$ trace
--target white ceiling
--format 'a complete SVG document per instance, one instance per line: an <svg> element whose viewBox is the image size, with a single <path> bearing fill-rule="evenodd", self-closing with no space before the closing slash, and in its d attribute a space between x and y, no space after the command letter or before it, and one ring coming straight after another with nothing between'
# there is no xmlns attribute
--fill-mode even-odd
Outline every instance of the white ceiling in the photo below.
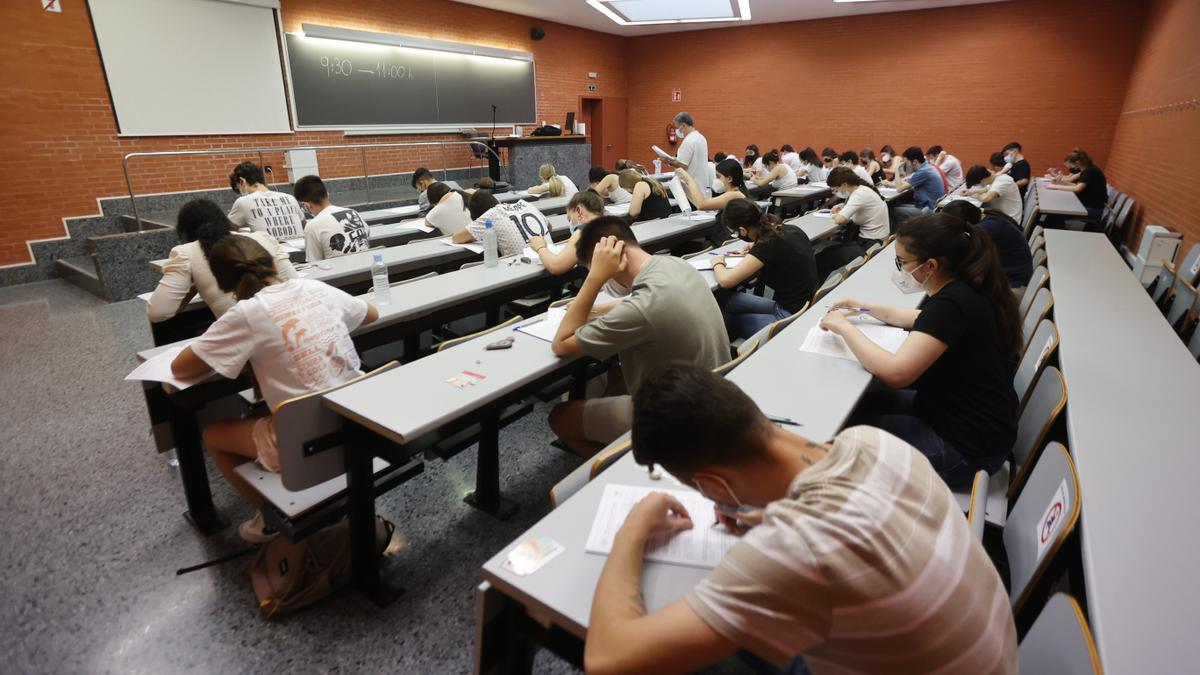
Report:
<svg viewBox="0 0 1200 675"><path fill-rule="evenodd" d="M737 21L709 23L665 24L638 26L620 26L582 0L453 0L458 2L531 17L548 21L581 27L622 36L632 36L775 23L862 14L880 13L988 3L1008 0L883 0L872 2L835 2L831 0L750 0L752 21Z"/></svg>

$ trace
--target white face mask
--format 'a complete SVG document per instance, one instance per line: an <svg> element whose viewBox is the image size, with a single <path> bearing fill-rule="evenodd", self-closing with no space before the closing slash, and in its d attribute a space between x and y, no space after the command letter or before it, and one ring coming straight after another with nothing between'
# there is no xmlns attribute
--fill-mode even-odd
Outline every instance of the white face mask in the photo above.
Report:
<svg viewBox="0 0 1200 675"><path fill-rule="evenodd" d="M723 180L718 179L713 182L712 189L715 194L720 194L725 192L727 188Z"/></svg>
<svg viewBox="0 0 1200 675"><path fill-rule="evenodd" d="M842 190L834 193L837 198L844 199L848 199L850 195L850 191Z"/></svg>
<svg viewBox="0 0 1200 675"><path fill-rule="evenodd" d="M890 161L891 157L891 155L887 153L883 153L882 155L881 153L881 160L886 163Z"/></svg>
<svg viewBox="0 0 1200 675"><path fill-rule="evenodd" d="M892 280L896 287L904 293L909 294L923 292L924 288L923 284L915 279L912 271L906 271L902 269L895 271L892 276Z"/></svg>
<svg viewBox="0 0 1200 675"><path fill-rule="evenodd" d="M676 129L677 135L682 138L686 135L686 134L685 130L681 127L680 127Z"/></svg>

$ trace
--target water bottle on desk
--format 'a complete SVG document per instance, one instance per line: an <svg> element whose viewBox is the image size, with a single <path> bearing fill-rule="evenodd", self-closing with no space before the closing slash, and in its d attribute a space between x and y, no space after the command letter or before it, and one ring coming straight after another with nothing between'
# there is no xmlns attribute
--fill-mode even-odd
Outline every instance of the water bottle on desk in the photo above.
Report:
<svg viewBox="0 0 1200 675"><path fill-rule="evenodd" d="M498 264L498 246L497 233L493 226L493 222L489 219L484 222L484 229L482 242L484 253L484 267L496 267Z"/></svg>
<svg viewBox="0 0 1200 675"><path fill-rule="evenodd" d="M654 171L655 175L662 174L662 161L658 157L653 160Z"/></svg>
<svg viewBox="0 0 1200 675"><path fill-rule="evenodd" d="M376 305L383 305L390 303L390 286L389 275L387 266L383 261L381 253L374 253L371 268L371 274L373 282L373 286L374 300Z"/></svg>

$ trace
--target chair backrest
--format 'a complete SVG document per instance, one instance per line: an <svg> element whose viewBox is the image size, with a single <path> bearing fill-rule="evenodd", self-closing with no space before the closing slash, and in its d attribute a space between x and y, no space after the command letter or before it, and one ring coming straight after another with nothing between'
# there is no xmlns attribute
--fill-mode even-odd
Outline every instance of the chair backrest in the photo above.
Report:
<svg viewBox="0 0 1200 675"><path fill-rule="evenodd" d="M1032 262L1033 266L1039 266L1045 263L1047 256L1046 249L1043 247L1033 251Z"/></svg>
<svg viewBox="0 0 1200 675"><path fill-rule="evenodd" d="M869 260L877 253L883 248L883 244L877 242L868 248L865 253L866 260Z"/></svg>
<svg viewBox="0 0 1200 675"><path fill-rule="evenodd" d="M1162 301L1168 290L1173 286L1176 275L1175 267L1169 263L1165 263L1160 270L1158 274L1148 287L1148 291L1152 300L1157 304Z"/></svg>
<svg viewBox="0 0 1200 675"><path fill-rule="evenodd" d="M1034 268L1030 280L1027 285L1019 303L1019 315L1024 319L1037 293L1047 282L1049 278L1048 269L1044 266L1039 266Z"/></svg>
<svg viewBox="0 0 1200 675"><path fill-rule="evenodd" d="M522 316L514 316L508 320L495 326L484 329L475 333L443 341L437 347L436 352L441 352L462 343L483 335L494 332L523 320Z"/></svg>
<svg viewBox="0 0 1200 675"><path fill-rule="evenodd" d="M1030 343L1030 348L1026 349L1018 365L1014 379L1014 389L1018 397L1019 403L1018 411L1022 410L1025 403L1029 396L1031 388L1052 354L1056 351L1059 344L1059 335L1054 323L1047 319L1039 323Z"/></svg>
<svg viewBox="0 0 1200 675"><path fill-rule="evenodd" d="M1027 238L1030 238L1032 228L1040 213L1035 199L1031 205L1027 204L1023 217L1021 226L1023 232ZM1031 193L1036 192L1035 190L1030 190Z"/></svg>
<svg viewBox="0 0 1200 675"><path fill-rule="evenodd" d="M284 401L274 412L279 452L281 482L288 491L299 492L341 475L345 472L342 443L333 436L343 428L343 418L323 405L323 399L326 394L399 366L398 362L392 361L366 374L329 388ZM319 446L313 452L306 452L305 445L316 442L321 447L323 438L332 444L321 451Z"/></svg>
<svg viewBox="0 0 1200 675"><path fill-rule="evenodd" d="M1028 675L1101 675L1102 671L1098 651L1086 619L1077 601L1068 594L1060 592L1051 596L1019 645L1019 672Z"/></svg>
<svg viewBox="0 0 1200 675"><path fill-rule="evenodd" d="M1113 220L1110 230L1118 232L1122 231L1126 225L1130 214L1135 202L1132 198L1128 198L1120 206Z"/></svg>
<svg viewBox="0 0 1200 675"><path fill-rule="evenodd" d="M468 262L462 264L458 269L463 270L485 264L484 261L474 261Z"/></svg>
<svg viewBox="0 0 1200 675"><path fill-rule="evenodd" d="M1177 276L1174 285L1174 294L1166 314L1167 321L1172 327L1177 329L1180 321L1195 304L1197 296L1197 290L1184 279Z"/></svg>
<svg viewBox="0 0 1200 675"><path fill-rule="evenodd" d="M844 280L844 274L842 270L837 270L832 273L815 293L811 304L818 301Z"/></svg>
<svg viewBox="0 0 1200 675"><path fill-rule="evenodd" d="M1200 326L1193 333L1187 343L1187 348L1194 358L1200 361Z"/></svg>
<svg viewBox="0 0 1200 675"><path fill-rule="evenodd" d="M1183 259L1178 269L1178 276L1195 287L1200 279L1200 243L1193 245Z"/></svg>
<svg viewBox="0 0 1200 675"><path fill-rule="evenodd" d="M843 268L844 277L848 277L855 271L863 266L866 261L865 257L859 256L846 264Z"/></svg>
<svg viewBox="0 0 1200 675"><path fill-rule="evenodd" d="M769 326L768 325L766 340L772 339L786 328L808 309L811 304L806 302L801 309L789 316L776 321Z"/></svg>
<svg viewBox="0 0 1200 675"><path fill-rule="evenodd" d="M1067 398L1066 386L1059 370L1052 366L1046 366L1039 377L1027 402L1018 419L1017 436L1012 449L1016 464L1012 473L1013 477L1008 493L1010 498L1020 489L1037 459L1036 454L1041 450L1053 425L1065 407Z"/></svg>
<svg viewBox="0 0 1200 675"><path fill-rule="evenodd" d="M602 472L608 468L633 448L630 437L623 440L618 440L603 450L594 457L591 462L591 468L589 476L589 481L594 479Z"/></svg>
<svg viewBox="0 0 1200 675"><path fill-rule="evenodd" d="M1019 612L1048 566L1078 522L1080 511L1079 483L1075 467L1066 447L1059 443L1049 443L1040 457L1023 492L1013 504L1004 529L1003 538L1009 564L1011 586L1010 598L1015 616Z"/></svg>
<svg viewBox="0 0 1200 675"><path fill-rule="evenodd" d="M1045 236L1040 234L1035 236L1029 243L1030 250L1035 253L1045 248Z"/></svg>
<svg viewBox="0 0 1200 675"><path fill-rule="evenodd" d="M982 470L975 473L972 483L969 506L966 516L969 528L974 538L982 543L984 528L986 521L986 512L989 481L989 474Z"/></svg>
<svg viewBox="0 0 1200 675"><path fill-rule="evenodd" d="M1030 234L1031 240L1040 236L1044 236L1044 226L1038 225L1033 228Z"/></svg>
<svg viewBox="0 0 1200 675"><path fill-rule="evenodd" d="M713 369L713 373L720 375L725 375L740 364L754 352L758 348L760 341L756 338L752 338L745 342L739 347L737 357Z"/></svg>
<svg viewBox="0 0 1200 675"><path fill-rule="evenodd" d="M1023 340L1022 353L1028 348L1034 332L1039 323L1048 316L1054 303L1053 296L1050 290L1046 288L1041 288L1037 292L1023 320L1022 328L1023 332Z"/></svg>

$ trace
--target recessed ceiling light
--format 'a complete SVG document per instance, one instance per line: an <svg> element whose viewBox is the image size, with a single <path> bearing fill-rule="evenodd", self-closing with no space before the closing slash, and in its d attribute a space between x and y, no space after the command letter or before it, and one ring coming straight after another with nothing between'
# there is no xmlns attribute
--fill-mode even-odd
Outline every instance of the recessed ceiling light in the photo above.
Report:
<svg viewBox="0 0 1200 675"><path fill-rule="evenodd" d="M586 0L590 5L619 25L629 26L694 23L750 21L751 15L748 0Z"/></svg>

